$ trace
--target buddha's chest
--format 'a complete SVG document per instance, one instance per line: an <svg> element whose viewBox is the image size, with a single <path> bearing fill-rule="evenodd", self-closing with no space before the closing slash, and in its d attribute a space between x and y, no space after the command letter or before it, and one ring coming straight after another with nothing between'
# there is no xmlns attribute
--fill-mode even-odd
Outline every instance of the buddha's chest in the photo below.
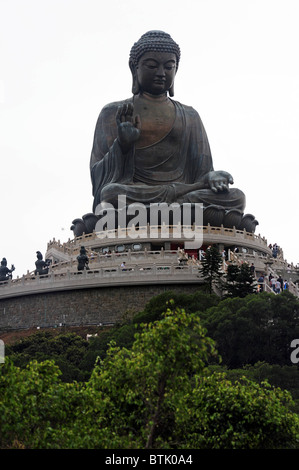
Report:
<svg viewBox="0 0 299 470"><path fill-rule="evenodd" d="M136 148L146 147L158 142L169 133L173 126L175 119L175 109L172 102L160 103L144 102L140 99L134 106L134 115L139 114L141 122L141 132L139 140L136 144Z"/></svg>

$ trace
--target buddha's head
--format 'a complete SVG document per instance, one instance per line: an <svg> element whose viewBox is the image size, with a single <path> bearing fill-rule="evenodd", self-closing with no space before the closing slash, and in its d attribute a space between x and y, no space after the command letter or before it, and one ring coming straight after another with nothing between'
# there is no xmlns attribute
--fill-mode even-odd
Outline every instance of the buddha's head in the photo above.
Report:
<svg viewBox="0 0 299 470"><path fill-rule="evenodd" d="M129 61L129 65L132 73L133 82L132 91L134 95L142 91L147 91L153 94L161 94L168 91L170 96L174 96L174 80L176 72L178 68L180 57L180 48L167 32L153 30L146 33L135 43L131 49Z"/></svg>

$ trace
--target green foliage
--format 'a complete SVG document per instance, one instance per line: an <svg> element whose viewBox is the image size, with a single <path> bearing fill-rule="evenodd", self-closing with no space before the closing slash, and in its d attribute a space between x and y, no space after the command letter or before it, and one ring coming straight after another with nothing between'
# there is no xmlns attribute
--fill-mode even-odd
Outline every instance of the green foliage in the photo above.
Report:
<svg viewBox="0 0 299 470"><path fill-rule="evenodd" d="M298 439L299 425L298 421L299 399L298 367L290 364L290 341L299 336L299 302L289 291L278 295L264 293L224 299L199 291L193 295L184 295L169 291L152 299L141 313L125 323L103 331L88 342L73 334L54 335L49 333L39 333L16 343L9 348L9 356L0 368L0 448L97 448L216 449L299 448ZM220 365L215 346L221 354L224 365ZM281 389L289 389L294 399L293 403L290 394Z"/></svg>
<svg viewBox="0 0 299 470"><path fill-rule="evenodd" d="M97 358L104 359L107 353L109 343L113 341L117 346L122 347L131 348L135 339L135 335L140 329L140 324L153 322L161 319L165 311L171 302L172 308L183 308L187 313L198 312L204 312L209 308L218 304L220 299L216 294L208 295L204 291L199 290L193 294L184 294L173 291L168 291L152 298L146 305L143 311L135 315L131 320L124 324L118 324L106 331L104 331L99 335L90 339L88 348L80 364L81 368L89 373L93 368Z"/></svg>
<svg viewBox="0 0 299 470"><path fill-rule="evenodd" d="M25 367L28 363L34 359L40 362L47 360L54 360L59 367L62 373L60 379L67 382L75 380L84 380L88 378L85 370L80 365L82 360L86 353L88 346L88 342L84 340L79 336L73 333L54 335L49 332L39 332L17 342L9 347L7 354L13 361L16 366Z"/></svg>
<svg viewBox="0 0 299 470"><path fill-rule="evenodd" d="M115 447L132 446L151 448L154 441L168 446L168 438L169 428L165 424L174 422L174 412L184 394L190 392L191 383L189 377L196 373L200 373L206 366L209 356L216 355L212 340L205 337L205 332L200 324L198 316L194 314L187 315L185 311L177 309L173 311L168 309L161 320L143 326L142 332L136 334L136 338L131 350L111 346L105 359L95 369L89 383L106 398L105 418L107 446L114 442Z"/></svg>
<svg viewBox="0 0 299 470"><path fill-rule="evenodd" d="M299 417L290 411L289 407L293 403L290 394L279 389L273 389L265 382L260 385L245 378L233 383L225 378L225 374L215 374L205 377L196 377L197 382L189 399L189 415L192 414L193 420L186 419L184 413L180 427L180 433L185 432L186 438L183 448L218 449L283 449L298 448Z"/></svg>
<svg viewBox="0 0 299 470"><path fill-rule="evenodd" d="M216 342L218 350L224 363L230 368L237 368L249 364L254 364L261 360L271 364L289 365L291 350L290 346L293 339L299 337L299 301L290 292L284 292L279 295L265 293L249 295L244 298L235 297L223 300L206 312L203 318L203 323L209 334Z"/></svg>
<svg viewBox="0 0 299 470"><path fill-rule="evenodd" d="M104 359L107 353L108 345L112 340L120 347L132 348L136 332L140 331L140 324L159 320L172 299L174 308L184 308L187 314L196 312L200 317L210 336L216 341L218 350L225 364L230 368L243 366L247 364L254 364L259 361L264 361L270 364L290 365L290 344L293 338L299 337L299 302L293 295L287 292L277 295L266 293L255 295L250 295L243 298L230 298L221 300L218 296L198 290L195 294L186 295L172 291L166 292L151 299L143 310L127 323L102 330L97 337L91 338L88 342L73 334L56 335L41 332L24 339L7 348L6 354L13 359L15 364L20 367L25 367L31 359L35 359L39 361L54 360L59 367L62 373L60 380L68 382L75 381L83 381L89 378L97 358Z"/></svg>
<svg viewBox="0 0 299 470"><path fill-rule="evenodd" d="M171 300L173 307L182 308L188 313L203 312L209 308L218 304L221 299L215 294L209 295L201 289L192 294L184 294L174 291L168 291L152 298L146 305L143 311L135 315L133 319L133 323L149 323L160 319L168 306Z"/></svg>
<svg viewBox="0 0 299 470"><path fill-rule="evenodd" d="M274 387L288 390L292 395L294 402L293 412L299 413L299 377L298 368L296 365L282 366L275 364L270 364L263 362L259 362L253 365L247 365L238 369L229 369L225 366L221 365L222 366L214 365L209 369L216 372L224 372L228 379L233 382L240 379L244 376L249 379L260 384L265 381L268 381Z"/></svg>
<svg viewBox="0 0 299 470"><path fill-rule="evenodd" d="M53 362L32 362L22 369L17 367L9 360L0 367L0 448L79 448L130 449L141 448L172 449L221 449L298 448L299 417L291 411L292 401L288 393L264 383L258 384L242 377L231 382L225 375L209 371L209 360L217 356L213 340L206 336L206 331L195 313L187 314L183 309L176 308L168 309L160 320L141 326L131 349L117 347L112 342L104 359L99 360L87 383L65 383L59 380L60 371Z"/></svg>
<svg viewBox="0 0 299 470"><path fill-rule="evenodd" d="M60 373L58 367L47 361L40 364L35 361L24 369L18 368L8 359L0 369L0 397L1 395L0 409L1 447L24 447L25 444L30 447L35 445L47 432L49 425L47 418L49 403L53 402L52 395L52 389L57 384L57 380Z"/></svg>
<svg viewBox="0 0 299 470"><path fill-rule="evenodd" d="M224 288L227 292L227 297L244 297L251 294L255 293L257 289L257 284L254 276L251 274L249 264L245 263L240 266L241 267L232 264L228 265L227 270L226 278L224 284Z"/></svg>
<svg viewBox="0 0 299 470"><path fill-rule="evenodd" d="M152 322L161 318L171 300L174 307L185 308L186 312L206 311L209 307L217 305L220 300L217 295L208 295L200 290L195 293L188 295L170 291L152 298L146 305L143 311L135 315L132 320L122 324L117 324L110 328L102 331L88 341L73 333L54 334L50 332L39 332L15 343L6 349L6 353L13 361L15 365L24 368L31 360L35 359L39 361L52 360L58 365L61 372L60 380L67 382L88 380L98 358L102 359L106 357L109 343L113 341L120 347L131 348L140 324Z"/></svg>
<svg viewBox="0 0 299 470"><path fill-rule="evenodd" d="M125 347L129 348L132 346L136 332L135 324L131 322L121 325L116 325L107 331L103 331L96 337L92 337L89 341L89 345L88 349L84 355L80 364L80 367L84 370L90 375L92 371L97 360L105 358L111 342L115 343L121 347Z"/></svg>
<svg viewBox="0 0 299 470"><path fill-rule="evenodd" d="M213 285L218 285L220 281L222 274L221 267L222 269L222 258L217 247L213 245L207 248L205 255L201 262L201 266L199 269L200 274L202 275L205 280L208 287L209 294L211 294L213 289Z"/></svg>

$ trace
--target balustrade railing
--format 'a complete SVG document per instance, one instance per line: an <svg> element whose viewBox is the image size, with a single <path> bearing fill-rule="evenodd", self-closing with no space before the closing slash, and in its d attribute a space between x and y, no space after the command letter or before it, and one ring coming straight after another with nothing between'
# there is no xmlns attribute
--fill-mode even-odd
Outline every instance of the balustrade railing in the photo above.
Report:
<svg viewBox="0 0 299 470"><path fill-rule="evenodd" d="M234 228L227 228L223 226L218 227L210 226L209 224L206 226L184 225L153 225L147 224L146 226L138 227L130 227L118 228L111 230L106 230L99 232L95 231L89 234L85 234L63 243L54 239L48 243L48 249L52 248L52 247L62 252L71 254L74 249L80 245L96 239L101 240L110 240L117 241L129 238L135 241L138 240L152 238L158 238L163 239L164 237L168 238L171 236L183 239L181 240L189 239L191 231L200 230L203 235L220 235L235 238L250 240L263 246L263 247L267 247L267 240L259 235L243 230L238 230Z"/></svg>
<svg viewBox="0 0 299 470"><path fill-rule="evenodd" d="M88 279L97 278L101 283L101 279L111 278L111 283L116 282L126 274L131 277L138 275L143 278L150 275L155 276L162 273L175 277L180 273L185 273L194 276L200 277L198 269L201 264L200 260L190 259L184 265L179 262L180 255L178 250L166 250L162 249L153 251L149 250L134 251L130 250L119 253L115 252L101 253L95 252L90 256L88 269L81 271L77 271L77 261L72 245L76 242L80 246L88 239L94 238L98 235L94 232L92 234L84 235L74 240L69 240L67 249L58 241L51 242L53 246L58 247L69 253L70 259L50 266L48 275L36 275L34 271L29 272L21 277L0 282L0 295L12 290L18 286L31 286L45 284L53 284L58 282L73 281L80 279ZM240 265L244 262L250 262L259 260L267 265L268 259L265 254L235 253L229 250L228 259L223 265L223 272L225 272L227 267L227 263L232 263ZM244 231L239 231L222 227L214 227L208 226L202 228L208 231L216 231L223 234L231 233L233 237L237 233L244 235ZM295 295L299 297L299 289L297 285L289 281L289 290ZM246 236L266 244L266 240L254 234L245 233ZM272 293L271 287L265 282L262 289ZM274 270L268 265L265 270L269 273ZM149 227L140 227L148 234ZM125 263L125 267L121 267L121 263ZM190 229L191 226L184 226Z"/></svg>
<svg viewBox="0 0 299 470"><path fill-rule="evenodd" d="M29 294L33 287L38 289L43 288L47 289L52 287L65 284L72 285L77 285L78 281L87 281L95 282L99 285L109 279L109 285L117 282L121 280L128 280L134 278L134 283L146 278L169 277L176 277L179 275L189 278L195 278L200 280L198 265L190 264L183 265L169 261L160 264L147 262L141 263L128 263L125 267L117 265L103 266L99 265L90 269L85 269L82 271L77 271L68 269L64 272L56 272L52 270L48 274L40 275L32 273L15 280L9 280L0 282L0 297L14 290L18 291L20 290L25 292L27 288Z"/></svg>

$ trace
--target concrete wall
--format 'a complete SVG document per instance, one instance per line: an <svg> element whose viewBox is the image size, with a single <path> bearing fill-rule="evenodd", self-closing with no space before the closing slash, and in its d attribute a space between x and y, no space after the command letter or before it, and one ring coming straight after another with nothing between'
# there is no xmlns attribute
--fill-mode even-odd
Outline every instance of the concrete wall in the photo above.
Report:
<svg viewBox="0 0 299 470"><path fill-rule="evenodd" d="M166 291L175 291L189 294L197 291L200 285L167 285L154 285L102 287L43 293L5 299L0 299L0 331L13 330L36 327L54 327L63 324L67 326L108 324L120 321L126 312L139 312L152 297Z"/></svg>

